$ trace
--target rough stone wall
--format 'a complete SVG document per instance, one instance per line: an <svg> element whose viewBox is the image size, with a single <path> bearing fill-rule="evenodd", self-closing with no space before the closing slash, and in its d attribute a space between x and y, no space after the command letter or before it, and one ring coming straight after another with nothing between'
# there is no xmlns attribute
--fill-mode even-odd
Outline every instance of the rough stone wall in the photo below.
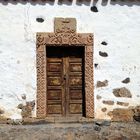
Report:
<svg viewBox="0 0 140 140"><path fill-rule="evenodd" d="M53 32L53 22L55 17L73 17L77 19L77 32L82 33L88 33L86 32L94 33L94 79L95 115L95 119L112 119L114 115L113 114L116 110L121 109L129 110L140 104L140 61L139 63L140 55L140 13L140 2L136 1L96 1L89 1L80 3L78 2L72 1L72 3L66 1L61 3L57 1L51 2L10 2L1 1L0 4L0 74L0 116L15 119L20 119L22 114L29 112L29 115L36 117L36 110L34 105L29 106L29 102L33 103L36 98L36 32ZM134 114L128 111L128 114ZM92 5L96 5L96 7L92 7Z"/></svg>
<svg viewBox="0 0 140 140"><path fill-rule="evenodd" d="M55 140L139 140L140 136L140 127L139 123L115 123L117 122L110 123L104 122L102 123L94 123L80 124L74 123L76 124L70 123L61 124L55 123L56 124L38 125L18 125L14 126L8 125L10 126L4 125L0 125L0 139L3 140L32 140L30 139L37 140L50 140L48 139Z"/></svg>

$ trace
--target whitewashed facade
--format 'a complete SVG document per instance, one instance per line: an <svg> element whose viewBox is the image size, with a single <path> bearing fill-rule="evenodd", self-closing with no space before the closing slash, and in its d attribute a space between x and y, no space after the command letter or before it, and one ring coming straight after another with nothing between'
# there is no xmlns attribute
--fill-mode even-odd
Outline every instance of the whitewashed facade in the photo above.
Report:
<svg viewBox="0 0 140 140"><path fill-rule="evenodd" d="M97 1L96 5L98 12L91 11L91 6L96 3L94 1L88 2L78 2L72 1L71 3L66 1L61 4L57 1L51 2L0 2L0 109L5 110L2 115L8 118L19 119L21 118L21 110L16 107L20 104L24 104L28 101L36 100L37 85L36 87L37 80L36 75L36 32L54 32L54 17L72 17L77 19L77 32L82 33L94 33L94 94L95 118L98 119L110 119L108 112L113 110L115 108L127 108L131 106L136 106L140 105L140 33L140 2L136 1L133 2L129 1L109 1L105 4L101 1ZM121 97L117 98L113 93L113 89L124 87L130 90L132 97L130 98ZM108 85L104 87L96 87L97 81L104 81L108 80ZM129 106L121 106L117 104L117 101L129 103ZM113 105L103 104L104 100L110 100L114 102ZM99 53L100 51L108 53L108 57L102 57ZM126 84L121 81L128 77L130 78L130 82ZM43 18L45 22L38 22L35 18ZM36 115L36 107L31 114L34 118ZM107 111L103 112L101 108L107 108ZM100 44L104 41L108 44L106 45ZM101 98L97 100L97 96L101 96ZM22 98L26 95L26 99Z"/></svg>

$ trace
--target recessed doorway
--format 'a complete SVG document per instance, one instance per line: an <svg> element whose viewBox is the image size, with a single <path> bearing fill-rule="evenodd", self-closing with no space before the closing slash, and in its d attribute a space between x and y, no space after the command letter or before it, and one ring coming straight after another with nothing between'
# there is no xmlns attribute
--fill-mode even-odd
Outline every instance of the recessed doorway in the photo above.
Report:
<svg viewBox="0 0 140 140"><path fill-rule="evenodd" d="M46 63L47 61L46 67L47 89L47 96L46 94L47 102L47 113L46 111L47 116L84 116L85 114L85 92L84 71L84 47L81 46L77 47L72 46L66 47L58 47L48 46L46 52Z"/></svg>

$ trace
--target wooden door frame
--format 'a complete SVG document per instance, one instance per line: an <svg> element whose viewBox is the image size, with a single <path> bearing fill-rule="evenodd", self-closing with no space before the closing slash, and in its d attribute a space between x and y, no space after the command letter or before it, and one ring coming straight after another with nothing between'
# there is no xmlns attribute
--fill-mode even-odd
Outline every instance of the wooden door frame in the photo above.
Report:
<svg viewBox="0 0 140 140"><path fill-rule="evenodd" d="M85 78L84 76L85 82L85 113L86 117L94 118L94 90L93 71L93 34L89 33L37 33L36 38L36 43L37 59L36 57L37 65L37 118L46 118L46 112L47 108L46 104L47 100L47 91L46 87L47 83L46 70L46 47L50 46L54 46L58 47L63 46L65 47L70 46L79 47L83 46L84 48L85 56L85 60L84 64L85 68L84 67Z"/></svg>

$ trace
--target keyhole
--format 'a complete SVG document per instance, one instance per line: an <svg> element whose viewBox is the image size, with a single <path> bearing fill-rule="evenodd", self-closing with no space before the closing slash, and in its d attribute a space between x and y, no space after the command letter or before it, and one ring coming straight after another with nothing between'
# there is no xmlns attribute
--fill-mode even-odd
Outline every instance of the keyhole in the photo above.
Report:
<svg viewBox="0 0 140 140"><path fill-rule="evenodd" d="M64 75L64 80L66 80L66 75Z"/></svg>

